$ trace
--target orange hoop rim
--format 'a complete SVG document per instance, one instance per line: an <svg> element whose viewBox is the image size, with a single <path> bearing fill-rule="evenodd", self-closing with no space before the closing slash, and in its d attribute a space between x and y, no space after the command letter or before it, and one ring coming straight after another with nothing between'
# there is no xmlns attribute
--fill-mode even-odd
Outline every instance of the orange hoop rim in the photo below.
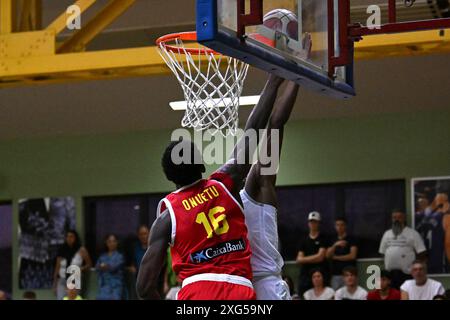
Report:
<svg viewBox="0 0 450 320"><path fill-rule="evenodd" d="M188 53L193 54L208 55L210 54L219 55L220 53L206 47L200 48L186 48L173 45L169 45L166 43L178 39L185 41L197 41L197 31L189 31L187 32L173 33L169 34L159 37L156 41L156 45L159 47L163 46L167 50L179 54L184 54Z"/></svg>

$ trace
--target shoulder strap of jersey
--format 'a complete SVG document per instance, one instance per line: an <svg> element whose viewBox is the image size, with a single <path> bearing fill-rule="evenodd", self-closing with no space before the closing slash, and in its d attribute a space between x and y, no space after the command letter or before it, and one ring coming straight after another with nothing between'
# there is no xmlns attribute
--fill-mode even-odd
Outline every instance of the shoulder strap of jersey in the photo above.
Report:
<svg viewBox="0 0 450 320"><path fill-rule="evenodd" d="M238 200L233 196L231 192L221 181L213 179L210 180L215 182L219 184L225 192L229 195L242 211L243 214L244 210L242 206Z"/></svg>
<svg viewBox="0 0 450 320"><path fill-rule="evenodd" d="M176 231L176 217L174 211L170 202L167 198L164 198L160 200L160 201L157 208L157 219L161 216L164 211L168 210L171 220L171 237L170 246L173 246L175 241Z"/></svg>

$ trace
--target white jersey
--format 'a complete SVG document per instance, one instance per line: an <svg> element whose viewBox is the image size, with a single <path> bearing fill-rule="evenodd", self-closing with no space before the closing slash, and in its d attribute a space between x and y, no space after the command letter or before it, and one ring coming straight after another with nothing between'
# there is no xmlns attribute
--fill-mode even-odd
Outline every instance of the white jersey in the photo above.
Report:
<svg viewBox="0 0 450 320"><path fill-rule="evenodd" d="M248 230L248 237L251 247L252 253L251 262L253 273L255 277L262 277L268 275L280 275L284 262L278 250L278 245L277 212L276 208L270 205L259 203L252 199L245 190L241 190L240 195L243 203L245 220Z"/></svg>
<svg viewBox="0 0 450 320"><path fill-rule="evenodd" d="M445 295L445 289L441 283L432 279L427 279L426 283L421 286L416 285L416 280L407 280L401 285L400 289L408 293L409 300L433 300L433 297L437 295Z"/></svg>

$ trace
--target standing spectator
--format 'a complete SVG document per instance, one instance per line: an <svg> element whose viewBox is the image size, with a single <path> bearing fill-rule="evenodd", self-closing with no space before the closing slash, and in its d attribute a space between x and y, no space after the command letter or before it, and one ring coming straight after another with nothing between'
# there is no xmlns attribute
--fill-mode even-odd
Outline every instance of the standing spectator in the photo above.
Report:
<svg viewBox="0 0 450 320"><path fill-rule="evenodd" d="M99 289L97 299L102 300L119 300L122 298L124 289L123 270L125 260L123 255L117 251L118 245L118 241L116 235L111 234L106 237L105 246L106 244L106 252L101 255L97 261L96 268L98 272L98 285Z"/></svg>
<svg viewBox="0 0 450 320"><path fill-rule="evenodd" d="M400 210L394 210L392 213L392 229L387 230L384 234L381 241L379 251L380 254L384 255L384 260L385 268L391 272L392 280L392 287L399 289L401 284L406 280L411 279L410 273L412 264L416 259L423 260L425 259L426 249L423 240L417 231L406 226L406 214Z"/></svg>
<svg viewBox="0 0 450 320"><path fill-rule="evenodd" d="M380 289L377 289L372 291L368 293L367 300L400 300L401 298L400 291L394 288L391 288L391 276L389 272L390 271L384 270L381 272L380 279Z"/></svg>
<svg viewBox="0 0 450 320"><path fill-rule="evenodd" d="M57 300L62 300L66 293L67 284L66 281L70 274L66 273L67 267L74 265L80 267L81 272L88 271L92 266L92 261L88 252L85 247L83 247L78 233L74 230L69 230L66 234L64 243L57 254L56 263L53 279L53 287L56 293Z"/></svg>
<svg viewBox="0 0 450 320"><path fill-rule="evenodd" d="M363 287L358 286L358 278L357 271L356 267L352 266L344 267L343 274L344 278L345 286L336 291L335 300L367 300L367 291L362 288Z"/></svg>
<svg viewBox="0 0 450 320"><path fill-rule="evenodd" d="M322 272L318 269L312 271L312 276L311 274L313 287L304 293L304 300L334 300L335 291L329 287L324 286L324 278Z"/></svg>
<svg viewBox="0 0 450 320"><path fill-rule="evenodd" d="M133 274L137 274L143 257L148 247L149 229L146 225L142 225L138 228L137 235L138 237L138 241L135 245L133 249L132 265L129 267L129 271L133 273Z"/></svg>
<svg viewBox="0 0 450 320"><path fill-rule="evenodd" d="M128 254L129 259L130 262L127 268L126 268L128 272L125 276L125 283L127 295L127 298L131 300L137 300L136 285L137 276L142 259L148 247L149 229L146 225L140 225L137 230L137 241L133 242L131 249Z"/></svg>
<svg viewBox="0 0 450 320"><path fill-rule="evenodd" d="M335 229L337 233L336 237L331 241L332 245L327 250L327 258L331 260L331 271L332 275L331 280L331 287L336 290L343 286L344 282L342 274L344 268L348 266L356 266L356 260L358 249L355 240L347 234L347 223L344 217L335 219Z"/></svg>
<svg viewBox="0 0 450 320"><path fill-rule="evenodd" d="M411 272L413 279L404 282L401 287L401 300L432 300L437 295L445 295L445 290L443 286L440 282L434 280L427 277L427 266L423 261L417 260L413 263Z"/></svg>
<svg viewBox="0 0 450 320"><path fill-rule="evenodd" d="M299 278L298 293L301 297L306 291L312 287L311 276L310 278L311 270L319 268L324 271L323 272L325 283L328 281L328 273L326 273L326 251L327 245L324 237L320 233L320 225L321 217L319 212L314 211L308 214L308 220L309 234L302 240L296 261L301 267Z"/></svg>

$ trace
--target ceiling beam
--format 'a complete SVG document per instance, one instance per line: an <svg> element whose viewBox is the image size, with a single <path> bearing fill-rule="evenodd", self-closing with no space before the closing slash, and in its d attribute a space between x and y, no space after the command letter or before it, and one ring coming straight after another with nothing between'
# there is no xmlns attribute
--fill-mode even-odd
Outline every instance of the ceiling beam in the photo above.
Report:
<svg viewBox="0 0 450 320"><path fill-rule="evenodd" d="M25 33L13 33L5 35L0 35L0 44L7 44L0 48L0 87L5 87L79 80L105 79L126 77L159 75L170 74L170 71L159 55L158 50L155 46L125 49L107 50L62 54L54 54L54 32L45 30ZM367 36L355 45L355 60L366 59L379 59L394 56L400 56L423 55L437 53L450 53L450 29L444 32L434 31L428 31L390 35ZM18 44L33 44L27 46Z"/></svg>
<svg viewBox="0 0 450 320"><path fill-rule="evenodd" d="M16 0L1 0L0 3L0 34L6 34L10 33L14 31L15 18L15 14Z"/></svg>
<svg viewBox="0 0 450 320"><path fill-rule="evenodd" d="M47 26L46 30L54 30L55 34L58 34L62 32L67 26L67 22L68 16L67 12L63 12L59 17L54 20L51 24ZM81 15L84 12L96 2L96 0L79 0L74 3L80 10L79 14ZM79 16L77 16L72 17L75 18Z"/></svg>
<svg viewBox="0 0 450 320"><path fill-rule="evenodd" d="M57 50L58 53L78 52L83 51L89 42L93 40L96 36L121 15L131 6L135 3L136 0L110 0L110 2L92 19L84 26L62 44Z"/></svg>

